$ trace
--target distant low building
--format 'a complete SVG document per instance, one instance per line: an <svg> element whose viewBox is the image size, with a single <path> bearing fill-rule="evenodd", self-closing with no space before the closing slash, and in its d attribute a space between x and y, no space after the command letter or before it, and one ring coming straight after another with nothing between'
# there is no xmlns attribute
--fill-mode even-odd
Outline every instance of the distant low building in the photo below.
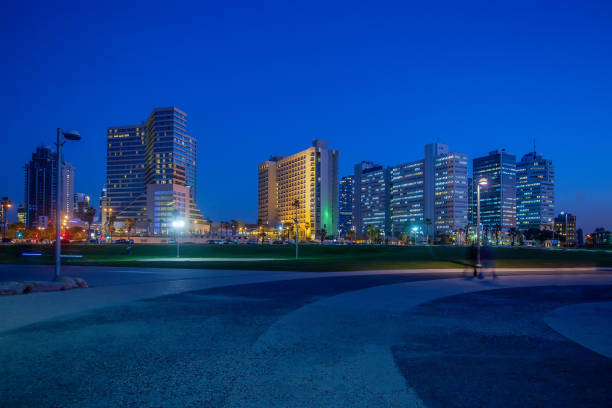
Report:
<svg viewBox="0 0 612 408"><path fill-rule="evenodd" d="M576 222L576 216L566 212L561 212L555 219L554 223L555 227L555 236L564 246L569 247L575 247L578 243L577 239Z"/></svg>

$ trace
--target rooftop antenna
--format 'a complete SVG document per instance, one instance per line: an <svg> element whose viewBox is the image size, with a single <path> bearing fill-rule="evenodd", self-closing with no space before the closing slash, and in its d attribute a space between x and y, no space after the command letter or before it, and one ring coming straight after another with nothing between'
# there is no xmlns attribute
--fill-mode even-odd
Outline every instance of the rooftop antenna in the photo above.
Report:
<svg viewBox="0 0 612 408"><path fill-rule="evenodd" d="M534 137L533 142L533 147L534 159L536 155L536 140Z"/></svg>

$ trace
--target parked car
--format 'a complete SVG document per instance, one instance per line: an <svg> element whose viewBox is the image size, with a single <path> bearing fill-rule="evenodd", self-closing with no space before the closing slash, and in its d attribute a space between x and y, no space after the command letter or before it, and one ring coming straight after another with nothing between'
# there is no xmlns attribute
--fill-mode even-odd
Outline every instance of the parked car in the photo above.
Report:
<svg viewBox="0 0 612 408"><path fill-rule="evenodd" d="M120 244L126 244L129 242L125 239L119 239L115 241L115 243Z"/></svg>

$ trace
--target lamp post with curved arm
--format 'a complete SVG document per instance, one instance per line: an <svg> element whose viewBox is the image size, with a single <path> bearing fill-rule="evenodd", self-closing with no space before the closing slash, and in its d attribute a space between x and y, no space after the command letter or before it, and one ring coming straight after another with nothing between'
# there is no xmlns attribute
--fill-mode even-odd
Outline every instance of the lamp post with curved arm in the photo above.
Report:
<svg viewBox="0 0 612 408"><path fill-rule="evenodd" d="M481 178L477 184L477 258L476 267L481 269L481 255L480 251L481 245L480 232L481 228L480 211L480 193L481 187L487 186L488 182L486 178Z"/></svg>
<svg viewBox="0 0 612 408"><path fill-rule="evenodd" d="M66 140L77 141L81 139L80 133L78 131L74 130L64 132L61 128L57 128L57 139L56 143L57 151L57 159L56 202L56 218L55 222L56 226L56 252L55 256L56 260L54 280L58 282L61 278L61 218L62 186L63 182L62 175L62 164L61 153L62 147L65 141L62 141L62 135Z"/></svg>

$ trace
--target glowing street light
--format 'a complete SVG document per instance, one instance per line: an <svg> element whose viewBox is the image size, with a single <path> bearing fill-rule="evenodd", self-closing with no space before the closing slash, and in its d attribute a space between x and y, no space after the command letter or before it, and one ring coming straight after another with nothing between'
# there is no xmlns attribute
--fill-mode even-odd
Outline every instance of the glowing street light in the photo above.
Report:
<svg viewBox="0 0 612 408"><path fill-rule="evenodd" d="M477 258L476 267L477 269L483 267L481 266L480 249L481 245L480 232L481 228L480 211L480 193L481 187L487 186L488 182L486 178L482 178L478 180L477 187Z"/></svg>
<svg viewBox="0 0 612 408"><path fill-rule="evenodd" d="M172 225L175 230L176 234L177 253L176 257L179 258L180 256L180 231L184 228L185 224L185 221L181 219L177 219L172 222Z"/></svg>

